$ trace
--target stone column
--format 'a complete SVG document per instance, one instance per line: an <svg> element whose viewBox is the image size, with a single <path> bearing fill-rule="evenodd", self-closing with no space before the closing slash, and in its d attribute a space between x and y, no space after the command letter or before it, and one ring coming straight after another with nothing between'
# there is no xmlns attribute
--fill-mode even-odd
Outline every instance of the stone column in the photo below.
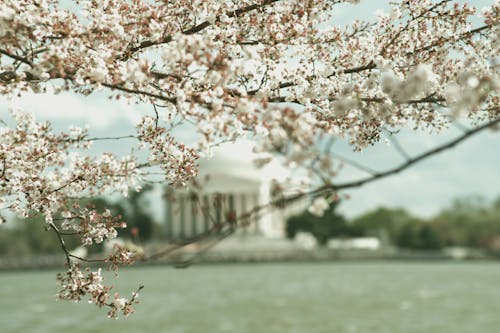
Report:
<svg viewBox="0 0 500 333"><path fill-rule="evenodd" d="M203 212L202 210L203 218L203 230L206 232L210 229L211 225L211 220L210 222L211 216L210 218L211 210L210 203L208 195L204 195L203 198Z"/></svg>
<svg viewBox="0 0 500 333"><path fill-rule="evenodd" d="M180 223L179 228L179 233L178 237L182 239L184 239L186 236L186 200L184 196L180 198L179 199L179 219Z"/></svg>
<svg viewBox="0 0 500 333"><path fill-rule="evenodd" d="M166 238L168 239L172 239L173 237L173 226L174 222L173 203L169 200L167 198L166 207Z"/></svg>

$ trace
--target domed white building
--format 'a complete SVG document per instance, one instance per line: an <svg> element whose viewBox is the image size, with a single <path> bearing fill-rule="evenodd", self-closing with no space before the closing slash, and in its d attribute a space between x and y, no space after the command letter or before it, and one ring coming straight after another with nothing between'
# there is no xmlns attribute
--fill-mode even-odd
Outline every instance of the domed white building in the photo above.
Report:
<svg viewBox="0 0 500 333"><path fill-rule="evenodd" d="M276 186L287 190L291 189L290 170L284 167L277 161L273 160L262 167L256 165L255 160L270 158L268 155L253 152L254 142L243 140L235 143L226 143L214 148L212 157L202 160L200 164L200 173L196 182L200 186L191 192L179 191L175 193L175 199L167 201L167 226L169 237L173 239L183 239L198 235L212 229L214 225L226 223L230 220L236 219L238 226L236 234L250 236L259 236L264 238L281 239L285 237L285 221L290 215L295 214L304 209L306 199L283 208L270 207L252 215L248 218L241 218L249 213L255 206L264 206L273 200L273 193Z"/></svg>

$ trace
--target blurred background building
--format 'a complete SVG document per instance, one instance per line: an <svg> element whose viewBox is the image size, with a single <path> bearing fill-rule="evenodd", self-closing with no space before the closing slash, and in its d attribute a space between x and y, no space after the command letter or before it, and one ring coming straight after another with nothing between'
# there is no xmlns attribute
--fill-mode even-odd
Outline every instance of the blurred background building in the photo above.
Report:
<svg viewBox="0 0 500 333"><path fill-rule="evenodd" d="M291 171L274 159L260 168L255 161L268 158L269 156L253 152L254 142L242 140L235 143L226 143L214 148L213 157L202 160L200 167L200 173L194 185L190 189L172 192L167 202L166 212L167 236L172 239L186 239L208 231L215 227L230 223L236 223L241 226L235 234L244 237L259 237L271 239L285 239L285 223L287 218L303 210L307 206L308 197L280 208L270 204L278 199L280 195L288 194L292 191L302 190L300 184L294 184L291 175ZM257 212L252 214L254 207L267 207Z"/></svg>

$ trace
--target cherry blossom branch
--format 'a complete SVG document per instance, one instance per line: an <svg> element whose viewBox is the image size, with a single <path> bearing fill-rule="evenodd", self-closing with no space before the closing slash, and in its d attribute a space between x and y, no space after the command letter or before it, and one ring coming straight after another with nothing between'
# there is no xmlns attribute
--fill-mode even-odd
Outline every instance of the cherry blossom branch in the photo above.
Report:
<svg viewBox="0 0 500 333"><path fill-rule="evenodd" d="M163 257L167 256L176 251L188 245L196 243L204 242L214 237L217 239L220 235L221 229L220 231L220 226L214 226L208 230L204 232L188 238L177 241L170 241L171 244L165 249L157 251L151 254L146 256L141 259L143 261L147 261L156 260ZM206 211L204 214L210 215Z"/></svg>
<svg viewBox="0 0 500 333"><path fill-rule="evenodd" d="M378 174L378 171L375 170L362 164L351 159L345 157L337 153L336 153L331 152L330 155L339 160L355 168L365 172L369 174L374 175Z"/></svg>
<svg viewBox="0 0 500 333"><path fill-rule="evenodd" d="M336 76L340 74L349 74L358 73L376 68L376 65L374 61L369 61L366 65L362 65L355 67L345 69L340 72L333 72L325 77L329 78ZM453 37L445 38L447 37L440 37L440 40L429 44L406 54L408 56L417 54L428 50L434 47L441 45L446 42L458 39L457 38ZM490 29L497 25L488 24L466 32L461 34L458 38L459 40L470 36L478 33L484 30ZM283 89L299 85L297 83L292 81L279 83L276 89ZM257 94L259 91L259 89L255 89L247 92L247 94L252 96ZM306 78L307 82L313 80L318 77L313 75ZM275 98L272 102L285 101L280 96L279 98ZM435 101L443 101L442 98ZM408 101L415 103L420 101ZM428 100L428 102L433 102L433 100Z"/></svg>
<svg viewBox="0 0 500 333"><path fill-rule="evenodd" d="M173 40L173 37L169 35L164 37L158 41L143 41L137 46L130 48L124 55L120 57L122 61L123 60L131 56L132 54L149 47L169 43ZM233 11L228 11L224 14L229 17L238 17L246 13L265 7L281 0L264 0L259 4L255 4L246 6ZM182 31L183 34L189 35L197 33L203 30L212 25L212 23L208 21L204 21L196 25L189 29ZM220 17L216 17L216 21L220 21Z"/></svg>
<svg viewBox="0 0 500 333"><path fill-rule="evenodd" d="M105 137L96 137L86 138L82 141L102 141L113 140L132 139L137 139L137 135L123 135L123 136Z"/></svg>
<svg viewBox="0 0 500 333"><path fill-rule="evenodd" d="M311 192L310 194L314 194L329 191L335 191L357 187L361 186L379 179L387 177L399 173L415 164L416 164L432 156L454 147L474 135L484 130L491 128L500 123L500 117L465 132L461 135L447 143L446 143L409 159L404 163L398 166L382 172L380 172L369 177L344 183L336 184L327 184Z"/></svg>
<svg viewBox="0 0 500 333"><path fill-rule="evenodd" d="M6 159L5 157L1 159L2 161L2 171L0 175L0 178L5 179L6 170L7 168Z"/></svg>
<svg viewBox="0 0 500 333"><path fill-rule="evenodd" d="M70 267L72 263L71 258L77 259L84 262L95 263L100 263L107 262L107 259L90 259L81 257L73 254L67 249L63 236L66 235L78 235L78 233L67 233L60 231L58 227L52 222L50 222L49 225L50 229L52 229L56 235L58 239L61 249L62 249L66 259L66 263L68 267Z"/></svg>
<svg viewBox="0 0 500 333"><path fill-rule="evenodd" d="M66 183L56 188L49 191L48 194L51 194L59 191L65 188L78 181L82 181L83 179L83 177L82 176L78 176Z"/></svg>
<svg viewBox="0 0 500 333"><path fill-rule="evenodd" d="M66 259L66 263L69 268L71 265L71 256L66 246L63 238L59 230L56 225L52 222L50 224L49 222L49 227L54 231L58 239L61 249L62 249Z"/></svg>
<svg viewBox="0 0 500 333"><path fill-rule="evenodd" d="M116 84L102 83L102 85L109 88L113 90L117 90L132 94L138 95L142 95L169 102L175 104L177 99L174 97L169 97L162 95L156 94L146 91L138 89L127 88Z"/></svg>
<svg viewBox="0 0 500 333"><path fill-rule="evenodd" d="M441 36L435 42L417 49L411 52L407 52L406 55L408 56L427 51L432 48L438 46L445 44L447 42L456 40L456 38L454 37L443 37ZM493 27L498 26L499 22L495 24L488 24L471 30L463 33L459 35L459 40L470 36L481 32L488 29L492 29Z"/></svg>
<svg viewBox="0 0 500 333"><path fill-rule="evenodd" d="M234 228L232 227L217 234L213 239L209 239L208 243L203 245L201 249L199 249L192 254L190 258L184 259L180 262L175 263L175 267L180 268L184 268L190 266L195 260L208 251L225 239L234 234Z"/></svg>
<svg viewBox="0 0 500 333"><path fill-rule="evenodd" d="M26 64L30 66L31 67L33 67L34 64L26 58L9 52L7 50L0 48L0 54L2 54L13 59Z"/></svg>
<svg viewBox="0 0 500 333"><path fill-rule="evenodd" d="M397 32L392 38L382 49L380 53L381 56L384 56L386 54L388 47L392 46L397 39L401 36L401 34L409 29L411 23L420 19L430 12L443 5L450 2L452 0L442 0L431 7L423 11L418 15L412 17L406 24L406 25L399 30Z"/></svg>

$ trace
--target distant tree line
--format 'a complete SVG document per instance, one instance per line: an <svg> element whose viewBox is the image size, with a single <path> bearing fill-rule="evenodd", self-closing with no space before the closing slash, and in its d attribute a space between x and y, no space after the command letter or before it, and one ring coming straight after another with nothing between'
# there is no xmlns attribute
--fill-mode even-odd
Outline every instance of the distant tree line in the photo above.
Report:
<svg viewBox="0 0 500 333"><path fill-rule="evenodd" d="M300 214L289 218L286 223L286 232L287 238L292 239L295 237L298 232L302 232L309 233L315 237L319 245L326 245L329 239L334 238L347 238L364 236L363 232L352 225L341 215L336 212L339 202L333 202L324 213L323 216L316 216L306 210Z"/></svg>
<svg viewBox="0 0 500 333"><path fill-rule="evenodd" d="M108 198L101 197L97 197L87 200L82 200L77 203L83 206L102 212L105 208L110 209L113 216L120 215L127 224L127 229L118 229L118 237L137 243L145 243L161 237L163 234L163 225L154 222L154 218L151 212L149 199L147 198L152 188L151 186L145 186L141 192L132 191L129 193L128 200L115 201ZM45 232L45 224L42 220L43 216L27 219L21 219L17 218L12 221L11 225L0 228L0 256L11 257L22 256L26 256L34 254L60 254L60 246L54 233ZM78 247L82 243L76 238L66 237L65 241L68 248L70 249ZM102 250L102 245L90 248L94 252L98 252ZM59 226L62 221L53 221Z"/></svg>
<svg viewBox="0 0 500 333"><path fill-rule="evenodd" d="M490 203L478 197L460 198L431 218L426 219L414 216L404 209L380 207L349 220L337 212L339 202L332 203L322 217L314 216L307 211L286 220L286 236L292 240L298 232L309 233L315 237L319 245L326 245L329 239L336 238L369 237L377 237L385 244L403 249L422 250L438 250L446 247L457 246L480 249L495 254L500 254L500 197ZM114 215L122 215L129 228L118 231L120 238L142 244L156 240L160 241L165 238L165 225L154 221L148 196L152 188L148 186L141 192L131 192L127 201L115 201L100 197L80 203L102 212L105 207L110 209ZM46 232L43 224L35 218L28 220L15 219L10 226L0 227L0 256L11 257L38 254L60 254L60 248L54 234ZM79 241L68 237L66 241L69 249L79 246ZM103 249L98 247L93 251L99 251Z"/></svg>
<svg viewBox="0 0 500 333"><path fill-rule="evenodd" d="M492 202L487 202L479 197L470 197L455 199L451 205L440 211L437 215L426 219L414 216L404 209L380 207L350 220L346 219L336 212L339 203L333 203L322 217L315 216L306 211L296 216L289 218L286 225L286 233L288 238L294 238L298 232L304 232L312 234L320 245L325 245L332 238L367 237L377 237L385 243L402 249L425 250L437 250L447 247L456 246L481 249L491 253L500 254L500 196Z"/></svg>

